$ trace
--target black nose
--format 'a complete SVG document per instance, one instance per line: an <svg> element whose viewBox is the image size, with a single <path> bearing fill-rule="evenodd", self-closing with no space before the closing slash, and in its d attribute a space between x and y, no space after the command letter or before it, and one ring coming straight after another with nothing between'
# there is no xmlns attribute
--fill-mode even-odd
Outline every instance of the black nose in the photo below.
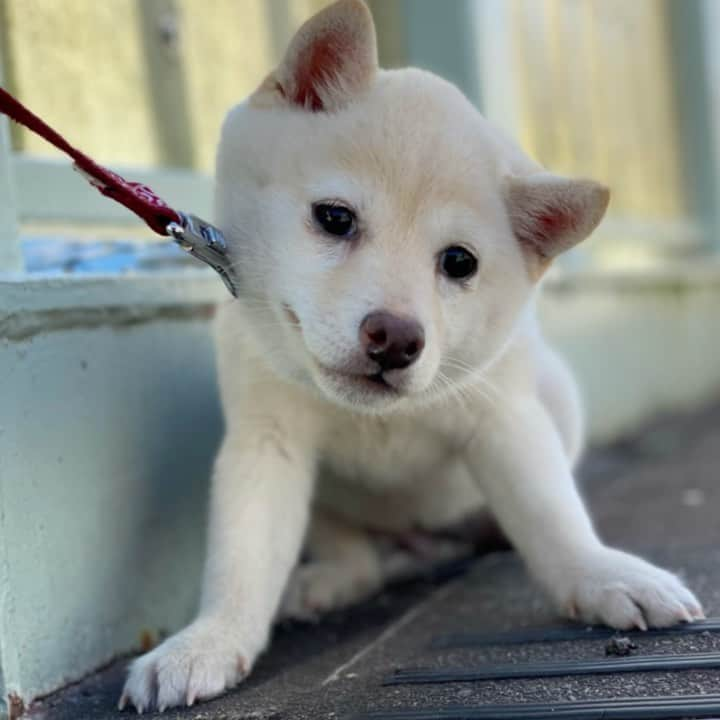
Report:
<svg viewBox="0 0 720 720"><path fill-rule="evenodd" d="M420 355L425 345L424 331L422 325L412 318L400 317L384 311L370 313L363 321L360 327L360 341L366 352L367 356L378 363L383 371L388 370L405 368L415 362Z"/></svg>

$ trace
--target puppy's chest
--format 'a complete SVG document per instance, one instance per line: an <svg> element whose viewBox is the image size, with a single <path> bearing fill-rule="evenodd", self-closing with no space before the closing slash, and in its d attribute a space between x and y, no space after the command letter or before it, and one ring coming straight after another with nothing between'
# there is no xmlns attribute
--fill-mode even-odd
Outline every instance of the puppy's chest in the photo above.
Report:
<svg viewBox="0 0 720 720"><path fill-rule="evenodd" d="M321 453L323 470L345 481L380 489L408 485L438 470L457 454L462 444L461 432L453 431L406 417L385 418L351 417L340 416L329 423Z"/></svg>

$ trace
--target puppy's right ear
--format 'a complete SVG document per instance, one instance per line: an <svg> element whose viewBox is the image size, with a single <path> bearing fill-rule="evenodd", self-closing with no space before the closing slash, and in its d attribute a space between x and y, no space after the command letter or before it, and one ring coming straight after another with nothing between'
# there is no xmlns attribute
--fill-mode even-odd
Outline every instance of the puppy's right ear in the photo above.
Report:
<svg viewBox="0 0 720 720"><path fill-rule="evenodd" d="M315 112L334 112L344 107L369 88L378 68L375 28L370 11L362 0L339 0L309 19L294 36L279 67L264 82L252 98L253 104L265 107L282 103Z"/></svg>
<svg viewBox="0 0 720 720"><path fill-rule="evenodd" d="M531 276L538 279L556 256L572 247L590 235L604 216L610 197L610 189L593 180L568 178L544 172L527 176L507 178L505 189L505 198L512 229L528 260Z"/></svg>

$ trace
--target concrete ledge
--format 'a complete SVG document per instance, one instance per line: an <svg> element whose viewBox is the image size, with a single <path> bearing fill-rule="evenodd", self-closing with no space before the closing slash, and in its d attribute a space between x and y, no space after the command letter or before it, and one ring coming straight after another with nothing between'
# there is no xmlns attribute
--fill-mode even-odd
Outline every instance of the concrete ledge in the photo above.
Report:
<svg viewBox="0 0 720 720"><path fill-rule="evenodd" d="M212 273L188 271L182 272L133 275L66 277L34 277L18 281L0 281L0 297L2 301L0 312L0 338L7 342L25 339L34 335L63 330L109 326L119 327L153 321L209 318L217 302L222 302L229 297Z"/></svg>
<svg viewBox="0 0 720 720"><path fill-rule="evenodd" d="M590 437L595 442L607 442L636 429L657 414L694 408L720 394L720 287L720 262L710 259L705 262L629 272L574 272L549 278L540 306L543 323L548 336L564 353L580 379L587 407Z"/></svg>
<svg viewBox="0 0 720 720"><path fill-rule="evenodd" d="M575 290L589 290L605 292L613 290L634 293L664 291L682 291L704 287L720 287L720 257L715 255L681 259L663 264L652 264L641 267L631 267L626 269L595 267L575 267L565 270L557 266L550 271L545 282L545 288L552 293Z"/></svg>
<svg viewBox="0 0 720 720"><path fill-rule="evenodd" d="M195 278L176 274L173 278L158 276L71 279L34 279L26 283L3 282L0 286L0 619L0 664L5 693L25 700L54 689L184 623L194 611L202 560L207 480L221 427L208 316L215 301L227 293L214 276Z"/></svg>

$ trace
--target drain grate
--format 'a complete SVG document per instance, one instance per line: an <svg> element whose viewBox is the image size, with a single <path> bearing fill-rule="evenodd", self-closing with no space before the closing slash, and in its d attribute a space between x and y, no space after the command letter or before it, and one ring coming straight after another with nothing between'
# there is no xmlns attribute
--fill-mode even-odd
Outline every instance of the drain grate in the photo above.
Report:
<svg viewBox="0 0 720 720"><path fill-rule="evenodd" d="M549 677L658 671L672 671L696 669L720 669L720 653L706 653L663 655L583 661L494 664L483 665L473 668L418 669L400 669L383 681L383 685L418 684L442 683L524 678L545 678Z"/></svg>
<svg viewBox="0 0 720 720"><path fill-rule="evenodd" d="M529 628L511 631L478 633L456 633L435 638L430 645L434 649L450 648L475 647L489 645L507 645L531 643L602 639L606 639L618 634L618 631L602 626L564 626L547 628ZM720 632L720 618L711 618L668 628L631 631L623 631L621 635L638 638L649 638L661 636L696 634L711 632Z"/></svg>
<svg viewBox="0 0 720 720"><path fill-rule="evenodd" d="M353 720L537 720L562 718L566 720L671 720L689 718L712 718L720 720L720 694L646 697L565 702L500 704L473 706L456 705L433 708L416 708L378 710L354 716ZM551 662L488 663L472 667L426 668L398 669L381 683L388 686L467 682L489 680L532 679L570 676L706 669L720 669L720 652L698 652L694 653L669 654ZM604 640L618 636L618 632L604 627L563 626L546 628L530 628L510 632L470 633L447 635L435 639L430 646L437 649L566 641ZM646 638L720 632L720 617L665 629L622 633L632 638Z"/></svg>
<svg viewBox="0 0 720 720"><path fill-rule="evenodd" d="M637 698L578 702L487 705L476 707L457 706L434 709L404 709L371 712L354 716L352 720L555 720L559 718L566 720L679 720L685 718L720 718L720 695L700 696Z"/></svg>

